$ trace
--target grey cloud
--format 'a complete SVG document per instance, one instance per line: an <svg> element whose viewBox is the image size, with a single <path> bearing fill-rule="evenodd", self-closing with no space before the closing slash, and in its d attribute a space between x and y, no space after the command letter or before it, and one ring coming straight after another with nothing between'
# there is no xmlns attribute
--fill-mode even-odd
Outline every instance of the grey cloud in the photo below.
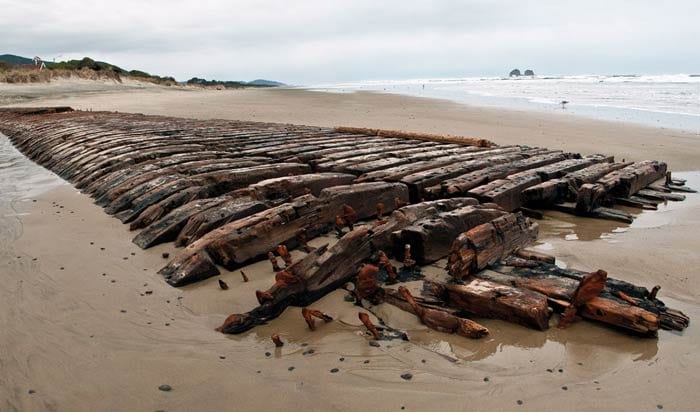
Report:
<svg viewBox="0 0 700 412"><path fill-rule="evenodd" d="M214 1L95 1L88 3L75 0L42 0L18 3L0 0L0 51L29 55L80 57L88 55L124 66L185 79L194 75L222 79L246 79L266 77L297 83L387 78L481 75L500 75L515 66L530 66L541 72L560 73L667 72L698 71L700 57L695 43L700 34L695 19L700 13L700 5L695 0L684 0L666 4L644 0L635 2L591 0L585 3L561 0L547 0L531 3L510 0L448 1L291 1L268 0L248 2Z"/></svg>

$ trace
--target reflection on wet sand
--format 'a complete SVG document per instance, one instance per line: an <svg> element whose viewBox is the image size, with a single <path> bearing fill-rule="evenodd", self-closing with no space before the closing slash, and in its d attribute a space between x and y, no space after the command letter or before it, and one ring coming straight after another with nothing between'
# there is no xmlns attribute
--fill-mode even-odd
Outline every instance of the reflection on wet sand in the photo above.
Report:
<svg viewBox="0 0 700 412"><path fill-rule="evenodd" d="M636 216L632 224L600 219L581 217L552 210L544 211L544 219L539 220L540 230L540 239L545 240L552 237L567 240L591 241L601 239L614 243L620 240L615 235L633 229L660 227L671 223L675 211L685 209L697 208L700 204L700 194L694 193L684 193L686 200L682 202L667 201L659 204L657 211L652 211L623 206L614 207ZM686 179L688 187L696 189L700 188L700 172L681 172L674 173L674 177Z"/></svg>

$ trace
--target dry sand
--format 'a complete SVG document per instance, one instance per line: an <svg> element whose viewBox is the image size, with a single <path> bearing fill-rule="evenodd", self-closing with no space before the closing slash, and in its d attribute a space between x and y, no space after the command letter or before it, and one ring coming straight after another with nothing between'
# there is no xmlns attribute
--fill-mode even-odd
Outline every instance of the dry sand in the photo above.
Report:
<svg viewBox="0 0 700 412"><path fill-rule="evenodd" d="M658 339L640 339L585 321L565 330L539 332L498 321L482 320L492 334L479 342L427 330L412 316L389 307L375 308L392 326L406 329L413 342L383 342L379 348L369 346L357 319L357 308L343 300L344 292L336 291L313 305L338 319L314 332L308 332L297 308L290 308L278 319L241 336L225 336L213 331L229 313L245 311L255 306L254 290L270 285L273 275L267 261L243 268L252 281L243 284L238 271L221 275L231 288L221 292L214 278L179 290L167 286L156 272L165 262L160 253L176 251L171 243L143 251L130 242L128 229L52 174L26 160L2 136L0 148L0 411L51 410L64 411L87 410L320 410L490 410L695 410L700 397L695 388L700 359L696 352L700 333L693 323L682 335L661 331ZM209 118L230 118L326 125L351 125L482 136L503 143L527 143L581 151L611 153L630 159L657 158L668 160L674 170L698 170L699 138L685 133L574 118L466 107L442 101L375 94L329 94L290 90L202 91L151 88L144 90L74 93L21 103L26 105L67 104L75 107ZM659 297L696 320L700 318L700 280L695 276L700 263L700 196L691 194L685 202L670 204L656 212L645 212L630 226L551 213L541 222L542 236L538 248L556 255L564 264L583 269L607 269L612 275L648 286L663 285ZM269 340L269 334L277 331L288 344L277 351ZM700 188L700 173L685 173L691 187ZM429 277L441 274L439 264L425 269ZM162 383L173 386L169 393L157 389ZM409 371L414 377L407 381L399 376ZM333 239L315 239L316 245Z"/></svg>

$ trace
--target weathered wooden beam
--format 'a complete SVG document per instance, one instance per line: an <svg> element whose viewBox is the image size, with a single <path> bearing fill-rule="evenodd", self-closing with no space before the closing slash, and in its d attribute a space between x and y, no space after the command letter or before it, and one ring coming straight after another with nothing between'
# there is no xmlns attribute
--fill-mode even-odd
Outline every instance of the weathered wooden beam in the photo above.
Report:
<svg viewBox="0 0 700 412"><path fill-rule="evenodd" d="M591 211L605 202L610 197L629 197L655 181L665 176L667 168L666 163L655 161L641 161L619 170L610 173L600 178L594 183L589 183L583 184L578 192L576 203L576 210L580 213L586 213Z"/></svg>
<svg viewBox="0 0 700 412"><path fill-rule="evenodd" d="M526 246L536 240L538 232L538 225L531 222L520 213L514 214L510 213L495 219L490 222L475 227L466 232L459 235L454 242L448 260L448 272L453 278L461 279L479 271L497 262L518 249Z"/></svg>
<svg viewBox="0 0 700 412"><path fill-rule="evenodd" d="M413 259L420 265L431 263L443 258L449 254L454 240L460 234L482 224L504 215L504 211L476 205L477 201L473 200L475 204L424 218L399 231L393 232L394 256L400 256L406 244L410 245Z"/></svg>
<svg viewBox="0 0 700 412"><path fill-rule="evenodd" d="M408 196L406 186L396 183L366 183L356 185L340 186L324 189L318 199L312 195L299 197L290 202L227 224L209 233L192 243L160 271L172 285L180 285L218 274L217 262L230 270L244 263L262 256L280 244L296 244L298 231L305 230L308 237L312 237L327 229L346 204L356 211L357 219L365 219L376 214L376 203L391 205L395 198L407 200Z"/></svg>
<svg viewBox="0 0 700 412"><path fill-rule="evenodd" d="M531 290L504 285L486 280L472 278L460 283L443 283L432 281L425 281L425 289L435 296L445 301L447 305L464 311L477 317L499 319L540 330L548 330L550 313L546 296L540 293Z"/></svg>
<svg viewBox="0 0 700 412"><path fill-rule="evenodd" d="M421 322L430 328L442 332L455 334L474 339L479 339L489 334L488 329L472 320L456 315L456 311L437 306L429 305L419 301L420 298L413 297L405 287L401 286L397 291L384 288L384 301L398 307L403 310L415 314L421 321Z"/></svg>

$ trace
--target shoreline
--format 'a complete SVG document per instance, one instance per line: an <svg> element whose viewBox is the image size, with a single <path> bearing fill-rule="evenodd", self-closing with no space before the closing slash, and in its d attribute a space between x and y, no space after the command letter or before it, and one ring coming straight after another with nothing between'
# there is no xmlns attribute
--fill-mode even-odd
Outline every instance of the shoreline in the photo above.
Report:
<svg viewBox="0 0 700 412"><path fill-rule="evenodd" d="M413 342L388 342L378 349L367 345L357 321L357 311L338 290L313 304L337 320L310 333L297 308L289 308L281 317L243 335L226 336L214 331L226 314L247 310L256 305L253 291L270 285L274 276L265 260L243 268L252 281L243 284L238 270L221 274L231 289L220 291L215 278L180 289L169 287L156 272L165 263L160 253L176 251L170 242L143 251L130 242L134 233L66 183L39 195L25 193L25 176L0 182L17 186L17 191L2 190L0 198L0 229L13 235L0 241L0 319L0 356L5 372L0 378L0 409L37 410L155 410L230 409L232 404L243 410L274 408L318 410L372 408L391 410L463 410L465 403L476 410L527 410L532 409L611 410L646 409L691 410L700 400L693 385L700 358L695 350L700 333L693 323L682 335L661 331L658 339L640 339L585 321L563 331L554 327L542 333L496 320L481 320L494 334L478 342L425 329L412 315L384 308L392 326L408 330ZM205 118L223 117L329 126L341 124L467 135L466 126L500 136L517 129L528 133L509 137L562 147L549 134L569 130L581 136L594 136L599 129L588 124L572 124L546 120L545 127L511 112L495 118L480 118L480 112L447 102L419 101L388 95L343 97L275 90L178 92L155 90L69 96L35 100L24 105L66 104L79 107ZM689 272L700 264L696 246L700 240L700 195L694 193L685 201L642 214L639 224L627 225L546 213L539 247L573 268L609 270L611 275L651 287L657 283L663 286L659 296L694 319L700 316L700 280ZM641 158L650 153L691 170L700 151L698 144L690 144L685 153L649 148L633 153ZM43 181L51 173L21 157L2 166L7 170L28 167L26 176ZM287 344L276 351L268 335L278 332ZM689 187L700 188L700 172L687 175ZM584 141L576 143L591 153L596 147ZM628 138L636 138L635 129L622 128ZM157 390L160 384L172 385L171 393ZM414 375L410 382L399 378L406 371ZM441 261L425 272L441 271ZM517 119L520 126L501 126Z"/></svg>
<svg viewBox="0 0 700 412"><path fill-rule="evenodd" d="M637 160L658 158L667 162L672 170L681 171L700 170L700 163L696 154L700 152L700 136L688 132L583 118L576 116L560 116L548 113L470 106L446 100L370 92L360 92L349 94L319 92L287 88L228 90L177 90L160 87L144 89L90 93L67 93L57 97L43 97L7 106L67 105L80 110L119 111L182 117L213 118L299 124L328 127L350 126L457 135L485 138L501 145L516 144L555 148L585 154L604 153L614 155L616 159ZM42 94L40 89L35 91L37 95Z"/></svg>

